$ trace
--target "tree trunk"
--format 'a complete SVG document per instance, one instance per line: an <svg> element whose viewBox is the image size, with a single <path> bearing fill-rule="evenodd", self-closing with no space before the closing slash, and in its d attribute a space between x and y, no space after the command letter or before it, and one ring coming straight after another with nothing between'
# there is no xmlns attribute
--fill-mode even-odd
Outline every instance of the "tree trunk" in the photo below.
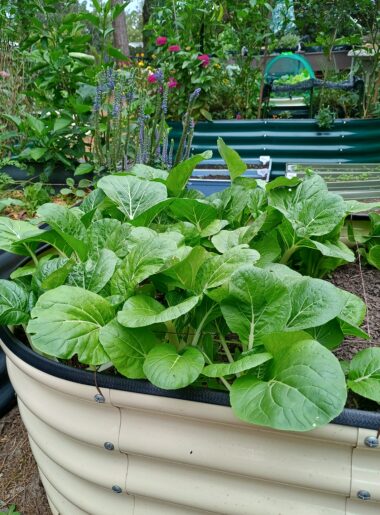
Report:
<svg viewBox="0 0 380 515"><path fill-rule="evenodd" d="M128 34L127 27L125 11L123 10L112 23L114 29L113 36L113 41L115 48L119 49L123 54L128 56L130 55ZM112 6L123 3L123 0L112 0Z"/></svg>

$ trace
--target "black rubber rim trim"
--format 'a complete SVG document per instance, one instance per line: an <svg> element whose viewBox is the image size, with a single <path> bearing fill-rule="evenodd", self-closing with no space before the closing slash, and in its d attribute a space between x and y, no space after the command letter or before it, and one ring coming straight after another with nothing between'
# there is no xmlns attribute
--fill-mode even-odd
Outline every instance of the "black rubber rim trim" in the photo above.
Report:
<svg viewBox="0 0 380 515"><path fill-rule="evenodd" d="M229 397L227 392L220 391L203 388L197 388L189 387L177 390L161 390L145 380L133 380L118 376L113 376L106 374L96 374L84 370L72 368L64 364L49 360L37 354L19 340L6 327L0 327L0 338L10 351L23 361L41 371L64 380L94 387L94 396L97 392L96 387L107 388L141 394L150 395L224 406L230 406ZM345 409L332 423L375 430L380 429L380 413L349 409Z"/></svg>
<svg viewBox="0 0 380 515"><path fill-rule="evenodd" d="M178 399L230 407L229 396L227 392L203 388L188 387L183 389L173 390L163 390L144 380L134 380L102 373L98 374L83 370L70 367L62 363L52 361L37 354L23 343L10 332L8 328L0 326L0 338L7 348L23 361L41 371L49 374L58 378L81 384L94 386L94 396L96 392L96 385L100 388L107 388L135 393ZM380 430L380 413L349 409L344 409L342 413L332 421L332 423L375 430ZM0 277L8 277L13 270L29 261L26 257L5 253L0 256ZM1 267L5 265L6 271Z"/></svg>

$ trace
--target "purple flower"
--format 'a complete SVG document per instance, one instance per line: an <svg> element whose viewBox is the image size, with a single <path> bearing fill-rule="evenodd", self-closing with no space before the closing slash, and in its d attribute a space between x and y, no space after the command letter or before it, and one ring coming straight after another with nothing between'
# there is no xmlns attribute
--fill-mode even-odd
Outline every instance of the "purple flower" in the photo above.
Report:
<svg viewBox="0 0 380 515"><path fill-rule="evenodd" d="M161 106L163 111L164 115L166 115L168 110L168 89L166 86L163 91L162 102Z"/></svg>
<svg viewBox="0 0 380 515"><path fill-rule="evenodd" d="M191 103L195 101L199 96L201 92L201 88L196 88L193 93L190 94L189 99L189 100Z"/></svg>
<svg viewBox="0 0 380 515"><path fill-rule="evenodd" d="M158 82L163 82L164 78L164 75L162 70L160 69L158 69L153 75Z"/></svg>

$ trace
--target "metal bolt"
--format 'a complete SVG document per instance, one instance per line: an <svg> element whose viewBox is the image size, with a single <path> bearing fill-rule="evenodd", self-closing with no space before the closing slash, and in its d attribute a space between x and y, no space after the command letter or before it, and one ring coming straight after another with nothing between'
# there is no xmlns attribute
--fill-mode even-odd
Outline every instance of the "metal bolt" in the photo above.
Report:
<svg viewBox="0 0 380 515"><path fill-rule="evenodd" d="M364 490L361 490L357 492L357 497L362 500L367 501L365 500L370 500L371 496L371 495L368 491Z"/></svg>
<svg viewBox="0 0 380 515"><path fill-rule="evenodd" d="M369 436L365 438L364 442L367 447L373 448L377 448L379 445L379 439L374 436Z"/></svg>
<svg viewBox="0 0 380 515"><path fill-rule="evenodd" d="M105 401L105 397L101 394L97 394L94 396L94 400L98 403L104 403Z"/></svg>
<svg viewBox="0 0 380 515"><path fill-rule="evenodd" d="M111 451L114 450L114 445L110 442L105 442L104 444L104 448L107 450Z"/></svg>
<svg viewBox="0 0 380 515"><path fill-rule="evenodd" d="M120 486L116 485L112 486L112 491L116 493L122 493L122 488Z"/></svg>

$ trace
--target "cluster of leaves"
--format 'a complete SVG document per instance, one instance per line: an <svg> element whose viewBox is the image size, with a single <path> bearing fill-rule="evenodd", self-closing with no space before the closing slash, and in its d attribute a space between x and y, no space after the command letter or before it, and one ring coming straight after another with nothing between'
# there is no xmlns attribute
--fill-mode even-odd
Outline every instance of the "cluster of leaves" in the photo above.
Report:
<svg viewBox="0 0 380 515"><path fill-rule="evenodd" d="M201 88L202 92L196 101L194 107L194 115L196 119L206 119L211 120L212 116L210 110L211 95L215 95L219 82L228 78L225 67L223 68L216 57L210 57L206 54L202 55L207 61L201 61L199 51L188 45L184 46L181 43L179 51L173 52L168 51L167 45L163 46L158 46L155 50L155 54L154 65L163 70L166 76L174 78L177 86L170 91L171 100L169 107L169 115L176 120L180 119L186 109L189 95L196 88Z"/></svg>
<svg viewBox="0 0 380 515"><path fill-rule="evenodd" d="M360 252L361 254L369 264L380 270L380 215L377 213L369 213L370 222L369 233L366 228L361 230L355 227L354 221L348 224L348 234L349 240L353 243L360 245Z"/></svg>
<svg viewBox="0 0 380 515"><path fill-rule="evenodd" d="M74 170L76 165L86 152L85 144L83 139L85 134L88 130L88 126L80 124L77 118L69 111L46 112L37 117L27 113L22 117L4 114L4 118L12 122L17 128L17 132L9 132L7 138L11 143L7 145L17 161L21 163L28 163L30 172L43 171L48 177L57 167L63 167Z"/></svg>
<svg viewBox="0 0 380 515"><path fill-rule="evenodd" d="M209 156L204 153L178 165L169 172L137 164L129 172L106 176L99 180L98 187L77 207L71 209L47 203L38 209L39 219L49 225L46 230L29 223L0 218L0 248L13 253L32 257L32 262L14 271L10 280L0 280L0 323L6 325L23 324L35 351L67 361L74 356L92 368L114 366L120 374L133 379L147 379L160 388L175 389L207 383L211 387L228 389L233 411L243 420L276 428L305 431L327 423L343 410L348 389L380 401L380 385L375 372L380 359L378 349L370 349L358 354L346 368L348 383L338 361L331 351L339 345L347 333L367 337L360 327L365 315L365 305L359 298L320 279L302 275L284 264L292 262L300 269L310 267L308 253L313 253L313 260L324 262L323 269L354 259L351 251L340 243L337 235L347 213L362 209L359 203L349 203L328 191L318 176L307 176L305 180L280 178L269 184L244 178L245 166L236 153L219 140L219 148L229 167L232 180L231 188L207 198L185 186L196 163ZM51 249L36 256L39 243L50 243Z"/></svg>

